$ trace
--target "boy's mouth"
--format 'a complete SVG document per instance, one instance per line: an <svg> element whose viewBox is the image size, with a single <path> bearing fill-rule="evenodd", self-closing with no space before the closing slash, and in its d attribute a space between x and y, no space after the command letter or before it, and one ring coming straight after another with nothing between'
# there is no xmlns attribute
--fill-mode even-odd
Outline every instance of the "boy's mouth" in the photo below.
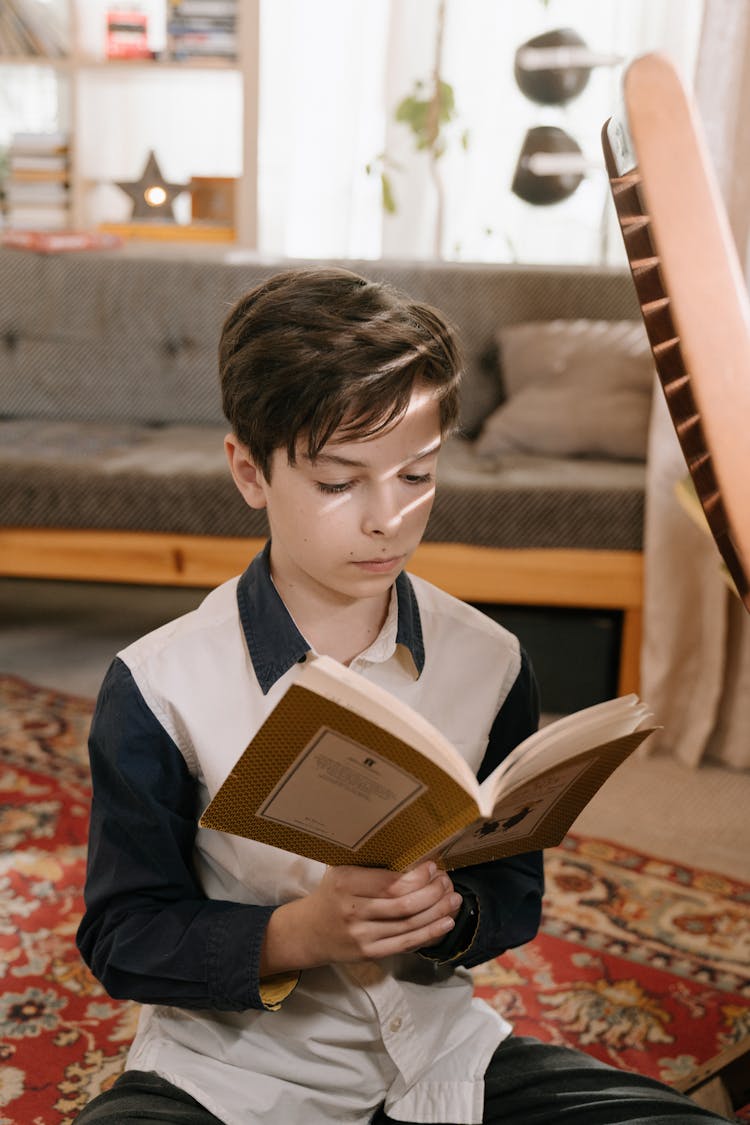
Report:
<svg viewBox="0 0 750 1125"><path fill-rule="evenodd" d="M403 566L404 555L399 555L389 558L383 558L355 561L353 565L370 572L375 573L388 572Z"/></svg>

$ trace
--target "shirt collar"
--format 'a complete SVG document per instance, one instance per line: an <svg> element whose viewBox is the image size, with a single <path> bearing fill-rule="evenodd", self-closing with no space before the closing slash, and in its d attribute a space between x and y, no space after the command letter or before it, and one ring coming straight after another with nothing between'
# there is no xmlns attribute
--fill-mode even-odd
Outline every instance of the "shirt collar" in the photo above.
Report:
<svg viewBox="0 0 750 1125"><path fill-rule="evenodd" d="M263 695L296 663L303 661L312 647L298 629L277 591L270 574L270 539L262 551L253 560L238 580L237 595L239 615L250 657ZM417 599L408 576L403 572L396 578L397 614L396 644L404 645L411 655L417 676L421 675L425 660L423 637Z"/></svg>
<svg viewBox="0 0 750 1125"><path fill-rule="evenodd" d="M424 669L425 657L424 643L418 602L411 582L406 572L401 572L398 576L395 584L398 603L398 624L395 643L403 645L408 649L413 660L417 679Z"/></svg>

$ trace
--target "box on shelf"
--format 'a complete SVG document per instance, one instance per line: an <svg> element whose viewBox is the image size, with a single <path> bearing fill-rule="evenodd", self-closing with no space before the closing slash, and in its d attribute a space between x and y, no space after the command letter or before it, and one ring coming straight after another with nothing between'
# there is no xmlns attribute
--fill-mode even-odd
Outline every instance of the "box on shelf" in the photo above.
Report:
<svg viewBox="0 0 750 1125"><path fill-rule="evenodd" d="M192 220L203 221L233 227L235 220L235 201L238 181L233 177L192 176L190 183L191 206Z"/></svg>
<svg viewBox="0 0 750 1125"><path fill-rule="evenodd" d="M107 26L105 50L107 59L142 59L153 57L148 42L148 21L145 13L129 9L113 9L107 12Z"/></svg>

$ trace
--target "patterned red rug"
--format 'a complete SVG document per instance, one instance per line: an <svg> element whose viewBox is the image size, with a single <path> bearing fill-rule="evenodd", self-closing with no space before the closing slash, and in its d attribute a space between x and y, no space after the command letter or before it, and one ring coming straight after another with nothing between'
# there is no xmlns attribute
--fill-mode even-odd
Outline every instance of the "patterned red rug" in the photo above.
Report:
<svg viewBox="0 0 750 1125"><path fill-rule="evenodd" d="M562 847L547 853L548 892L542 933L533 943L475 971L477 992L513 1020L518 1032L577 1046L601 1058L669 1082L750 1033L750 887L727 878L654 859L602 841L570 836ZM136 1006L110 1000L80 963L73 941L81 911L89 792L85 744L92 703L0 675L0 976L0 1125L67 1125L90 1098L109 1085L120 1072L136 1020Z"/></svg>

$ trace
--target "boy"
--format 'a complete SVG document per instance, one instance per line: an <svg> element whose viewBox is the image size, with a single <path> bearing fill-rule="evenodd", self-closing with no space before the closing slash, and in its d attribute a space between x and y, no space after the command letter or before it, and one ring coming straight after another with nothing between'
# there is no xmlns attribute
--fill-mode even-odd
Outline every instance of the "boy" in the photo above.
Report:
<svg viewBox="0 0 750 1125"><path fill-rule="evenodd" d="M540 855L525 855L461 870L452 878L426 863L406 874L355 867L330 868L257 843L197 828L197 818L279 697L295 663L325 652L392 691L440 727L482 777L537 725L538 703L533 674L516 638L480 614L403 571L424 532L433 499L439 446L456 422L460 362L452 333L436 311L339 269L282 272L238 301L224 325L220 348L223 407L232 428L225 447L234 481L250 507L267 509L271 540L242 576L214 590L196 611L129 646L114 662L102 687L90 739L94 791L85 913L77 938L83 956L110 993L145 1004L125 1075L81 1114L81 1123L140 1121L290 1125L377 1121L450 1122L570 1120L574 1122L676 1121L711 1116L657 1084L612 1071L579 1054L511 1037L509 1024L473 996L468 968L532 938L538 927L543 881Z"/></svg>

